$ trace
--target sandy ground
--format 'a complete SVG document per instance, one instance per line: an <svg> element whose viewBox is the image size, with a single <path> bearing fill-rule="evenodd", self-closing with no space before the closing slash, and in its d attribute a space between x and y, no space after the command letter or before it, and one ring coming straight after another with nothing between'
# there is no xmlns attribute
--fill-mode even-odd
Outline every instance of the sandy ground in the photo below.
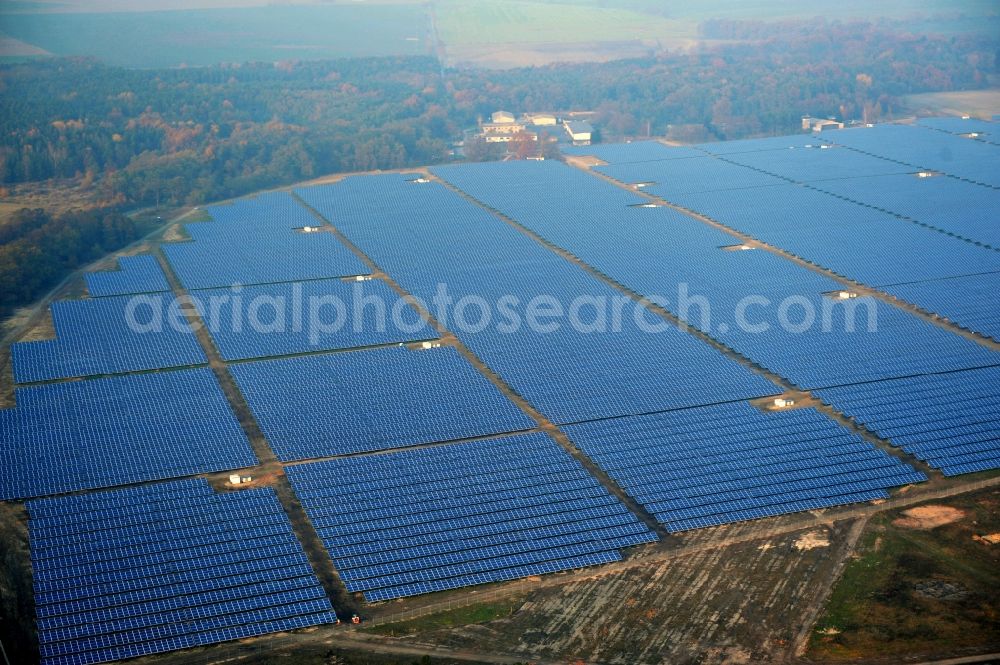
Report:
<svg viewBox="0 0 1000 665"><path fill-rule="evenodd" d="M803 535L793 542L793 547L797 550L802 551L828 547L830 546L829 535L826 531L812 531Z"/></svg>
<svg viewBox="0 0 1000 665"><path fill-rule="evenodd" d="M0 34L0 56L42 56L51 55L48 51L9 36Z"/></svg>
<svg viewBox="0 0 1000 665"><path fill-rule="evenodd" d="M928 505L913 508L903 512L904 517L894 520L893 524L898 527L927 530L957 521L964 517L966 513L956 508L937 505Z"/></svg>

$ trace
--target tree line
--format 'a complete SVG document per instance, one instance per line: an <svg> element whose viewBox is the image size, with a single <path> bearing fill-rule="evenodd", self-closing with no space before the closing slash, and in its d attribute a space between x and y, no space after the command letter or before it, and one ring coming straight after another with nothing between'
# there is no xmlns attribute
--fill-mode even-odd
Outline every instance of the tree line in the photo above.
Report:
<svg viewBox="0 0 1000 665"><path fill-rule="evenodd" d="M25 209L15 213L8 222L0 226L0 318L9 315L14 308L36 300L73 270L137 240L144 232L143 226L121 212L102 210L72 211L55 217L40 209L33 210Z"/></svg>

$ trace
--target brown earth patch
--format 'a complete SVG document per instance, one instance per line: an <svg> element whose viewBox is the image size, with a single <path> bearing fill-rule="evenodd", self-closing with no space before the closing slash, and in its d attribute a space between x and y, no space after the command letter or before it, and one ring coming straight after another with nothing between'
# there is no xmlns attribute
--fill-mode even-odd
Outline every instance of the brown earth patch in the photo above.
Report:
<svg viewBox="0 0 1000 665"><path fill-rule="evenodd" d="M828 533L821 531L812 531L803 535L793 542L793 547L800 551L818 548L829 547L830 543Z"/></svg>
<svg viewBox="0 0 1000 665"><path fill-rule="evenodd" d="M894 520L893 524L899 527L924 530L931 529L958 521L965 516L965 512L953 507L938 505L925 505L903 511L903 517Z"/></svg>

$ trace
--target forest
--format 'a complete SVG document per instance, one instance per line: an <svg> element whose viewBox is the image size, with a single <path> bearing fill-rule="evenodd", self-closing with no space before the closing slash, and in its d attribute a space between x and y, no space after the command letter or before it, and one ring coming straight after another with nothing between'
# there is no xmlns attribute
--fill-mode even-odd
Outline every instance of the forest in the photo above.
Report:
<svg viewBox="0 0 1000 665"><path fill-rule="evenodd" d="M120 212L101 210L75 211L54 217L42 210L25 209L15 213L8 222L0 226L0 319L6 316L17 306L33 301L55 285L72 270L136 240L145 232L142 225Z"/></svg>
<svg viewBox="0 0 1000 665"><path fill-rule="evenodd" d="M0 310L29 301L67 269L130 241L134 234L120 213L140 208L167 208L223 199L331 173L397 168L448 161L462 132L501 108L516 112L590 110L604 141L651 134L695 141L798 132L802 115L835 116L869 122L890 117L899 96L915 93L985 88L997 73L998 39L986 34L916 35L894 29L891 23L818 21L769 23L716 20L702 26L707 33L726 40L718 45L640 59L505 70L445 69L432 57L390 57L247 64L153 70L115 68L91 59L49 59L0 67L0 199L31 183L51 183L55 189L69 183L88 192L94 214L53 218L39 211L22 212L0 238Z"/></svg>

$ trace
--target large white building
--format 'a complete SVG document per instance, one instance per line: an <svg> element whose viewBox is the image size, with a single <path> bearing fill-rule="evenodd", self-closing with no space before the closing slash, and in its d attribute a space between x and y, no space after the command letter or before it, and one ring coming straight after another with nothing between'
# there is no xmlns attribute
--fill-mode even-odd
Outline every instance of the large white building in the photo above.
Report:
<svg viewBox="0 0 1000 665"><path fill-rule="evenodd" d="M593 129L589 122L583 121L574 121L566 120L563 124L574 145L590 145L592 137Z"/></svg>

